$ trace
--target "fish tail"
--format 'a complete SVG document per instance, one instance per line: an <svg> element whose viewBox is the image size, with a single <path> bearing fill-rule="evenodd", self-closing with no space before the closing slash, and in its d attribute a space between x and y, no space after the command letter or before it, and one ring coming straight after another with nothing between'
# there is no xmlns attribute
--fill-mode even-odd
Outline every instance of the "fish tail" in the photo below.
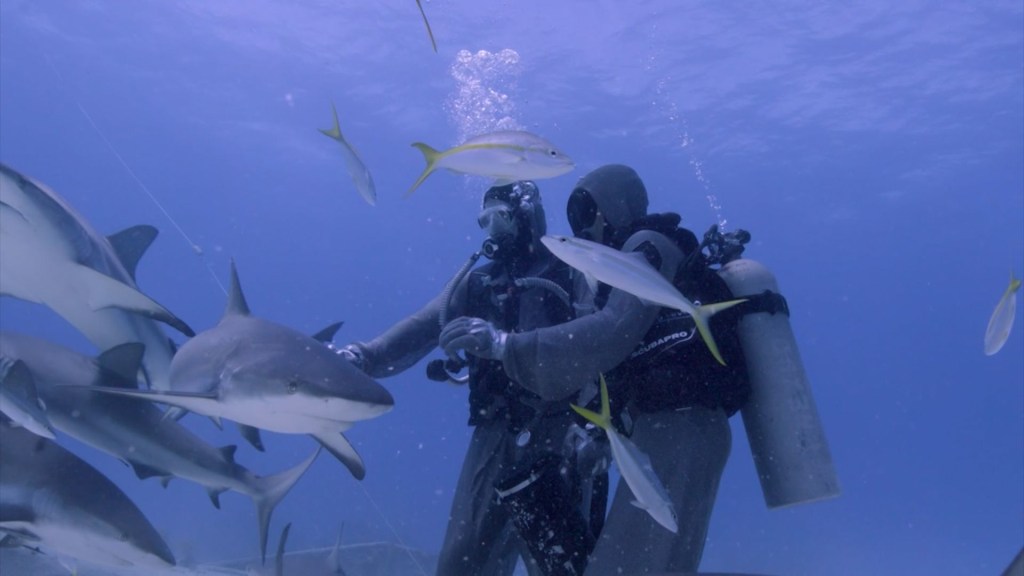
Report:
<svg viewBox="0 0 1024 576"><path fill-rule="evenodd" d="M585 408L573 404L569 404L573 410L586 419L596 425L605 430L610 430L612 426L609 399L606 383L602 373L600 377L601 397L601 413L599 414Z"/></svg>
<svg viewBox="0 0 1024 576"><path fill-rule="evenodd" d="M692 316L700 335L716 360L723 366L726 364L721 355L708 324L708 320L715 314L746 301L746 299L736 299L697 307L696 311L697 313Z"/></svg>
<svg viewBox="0 0 1024 576"><path fill-rule="evenodd" d="M271 476L256 478L252 483L253 492L251 496L257 508L259 524L259 532L261 559L265 563L266 547L270 520L274 509L306 471L320 453L319 447L310 457L291 469Z"/></svg>
<svg viewBox="0 0 1024 576"><path fill-rule="evenodd" d="M419 177L405 194L404 198L410 196L421 183L435 170L437 161L440 157L441 153L435 149L428 145L420 142L415 142L411 145L421 151L427 163L426 167Z"/></svg>
<svg viewBox="0 0 1024 576"><path fill-rule="evenodd" d="M417 4L430 39L432 46L434 52L437 53L437 47L435 39L420 0L416 0Z"/></svg>
<svg viewBox="0 0 1024 576"><path fill-rule="evenodd" d="M333 127L329 129L319 129L320 132L333 139L344 142L343 136L342 136L335 106L332 100L331 104L333 117Z"/></svg>

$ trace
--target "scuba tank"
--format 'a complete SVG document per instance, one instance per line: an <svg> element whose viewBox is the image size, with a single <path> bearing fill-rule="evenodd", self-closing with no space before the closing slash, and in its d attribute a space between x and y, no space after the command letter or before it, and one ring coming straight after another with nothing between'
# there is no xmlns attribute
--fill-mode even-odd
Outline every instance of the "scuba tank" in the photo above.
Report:
<svg viewBox="0 0 1024 576"><path fill-rule="evenodd" d="M750 398L740 411L766 503L769 508L778 508L835 497L840 491L830 452L788 317L789 313L774 276L764 265L750 259L734 259L725 263L718 272L736 297L750 299L753 303L739 320L738 333L746 359L751 388Z"/></svg>

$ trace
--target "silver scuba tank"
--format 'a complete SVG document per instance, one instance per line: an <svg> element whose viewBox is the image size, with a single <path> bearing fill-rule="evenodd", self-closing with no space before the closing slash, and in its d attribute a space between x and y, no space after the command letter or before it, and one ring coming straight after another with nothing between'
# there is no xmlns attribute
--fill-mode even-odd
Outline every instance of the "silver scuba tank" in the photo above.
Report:
<svg viewBox="0 0 1024 576"><path fill-rule="evenodd" d="M835 497L840 491L829 448L787 314L761 311L742 315L738 327L738 334L746 358L752 394L741 412L744 425L766 503L769 508L778 508ZM737 259L726 263L718 272L737 298L762 294L767 290L779 294L779 289L775 277L764 265L750 259Z"/></svg>

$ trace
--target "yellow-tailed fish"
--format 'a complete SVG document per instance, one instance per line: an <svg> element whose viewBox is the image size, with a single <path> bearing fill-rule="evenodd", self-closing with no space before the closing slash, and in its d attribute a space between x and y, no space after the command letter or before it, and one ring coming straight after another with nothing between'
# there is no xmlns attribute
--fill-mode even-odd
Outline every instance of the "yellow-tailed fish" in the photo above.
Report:
<svg viewBox="0 0 1024 576"><path fill-rule="evenodd" d="M434 52L437 53L437 45L429 23L425 14L425 12L421 3L421 0L416 0L416 2L420 12L431 42L432 46Z"/></svg>
<svg viewBox="0 0 1024 576"><path fill-rule="evenodd" d="M623 479L627 483L635 498L634 505L644 510L659 524L673 533L677 533L678 529L676 513L664 487L654 471L649 457L627 438L618 433L611 421L607 386L602 374L600 379L601 395L601 413L597 414L590 410L571 404L572 409L591 422L603 429L608 437L613 458Z"/></svg>
<svg viewBox="0 0 1024 576"><path fill-rule="evenodd" d="M1010 283L993 312L988 324L984 340L984 353L989 356L996 354L1003 347L1009 336L1015 319L1016 309L1017 292L1021 286L1021 280L1014 277L1011 270Z"/></svg>
<svg viewBox="0 0 1024 576"><path fill-rule="evenodd" d="M332 109L334 125L331 129L318 129L324 134L340 143L342 148L344 161L348 172L361 196L373 207L376 202L376 192L374 183L371 175L353 147L346 141L341 132L335 107L332 101Z"/></svg>
<svg viewBox="0 0 1024 576"><path fill-rule="evenodd" d="M404 196L409 196L431 173L440 168L444 168L454 172L494 178L499 185L520 180L535 180L555 177L572 171L574 162L545 139L525 131L499 131L474 137L460 145L444 151L439 151L419 141L411 145L423 152L427 165L422 173Z"/></svg>
<svg viewBox="0 0 1024 576"><path fill-rule="evenodd" d="M602 244L579 238L551 235L546 235L541 238L542 243L558 258L584 274L591 286L601 282L634 295L645 301L685 312L692 317L700 335L719 364L726 365L711 334L708 320L716 313L741 303L747 299L739 299L697 306L686 297L639 253L627 253L607 247Z"/></svg>

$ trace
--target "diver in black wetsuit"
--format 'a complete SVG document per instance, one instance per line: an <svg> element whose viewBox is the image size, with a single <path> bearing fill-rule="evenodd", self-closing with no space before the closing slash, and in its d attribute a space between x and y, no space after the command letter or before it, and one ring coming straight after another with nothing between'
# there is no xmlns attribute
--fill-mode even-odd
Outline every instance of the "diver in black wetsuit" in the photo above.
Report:
<svg viewBox="0 0 1024 576"><path fill-rule="evenodd" d="M645 302L625 292L604 286L595 293L580 285L573 303L580 317L562 325L494 337L504 343L503 354L488 356L503 359L505 372L513 381L544 398L553 401L586 390L599 373L605 373L613 399L613 415L629 414L630 418L616 419L637 446L651 458L653 469L666 487L678 520L678 534L671 533L634 505L630 489L621 481L586 574L643 574L661 572L695 572L699 565L718 485L730 451L731 437L728 418L746 402L750 390L743 353L736 333L738 314L720 313L711 319L711 327L727 365L718 364L698 336L690 316ZM566 209L574 235L628 252L640 252L689 298L708 304L733 298L728 287L708 265L692 232L679 227L680 217L673 213L649 214L646 189L636 172L625 165L604 165L583 177L571 195Z"/></svg>
<svg viewBox="0 0 1024 576"><path fill-rule="evenodd" d="M547 230L539 189L531 182L525 181L489 189L485 194L478 224L489 234L481 252L492 261L465 273L477 254L437 298L372 341L351 343L338 351L371 376L388 377L409 368L437 346L450 351L447 367L456 373L464 361L468 368L470 423L474 430L455 493L437 572L441 576L510 575L521 555L531 575L581 575L603 519L607 495L607 475L577 470L576 439L582 436L568 403L579 402L574 391L548 400L514 383L501 359L511 352L520 362L533 362L534 350L510 350L507 335L563 323L573 318L571 269L552 256L539 240ZM442 380L446 374L433 363L431 376ZM472 352L463 361L454 350Z"/></svg>

